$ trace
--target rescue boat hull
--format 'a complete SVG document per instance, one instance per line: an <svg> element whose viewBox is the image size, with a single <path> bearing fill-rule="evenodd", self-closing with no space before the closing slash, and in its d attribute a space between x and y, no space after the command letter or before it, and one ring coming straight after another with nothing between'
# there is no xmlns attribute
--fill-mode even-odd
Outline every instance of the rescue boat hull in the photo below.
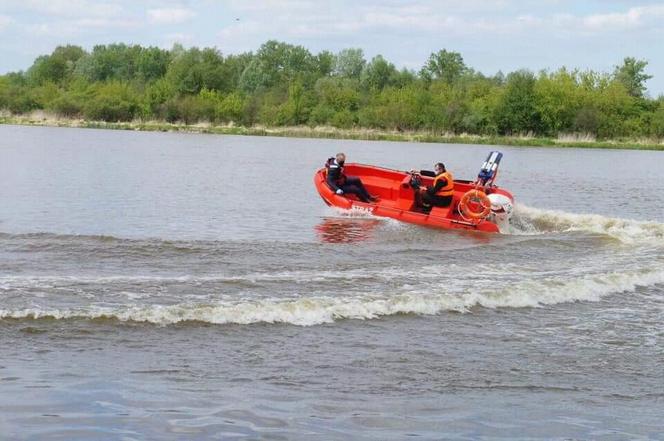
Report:
<svg viewBox="0 0 664 441"><path fill-rule="evenodd" d="M314 183L319 194L325 203L331 206L348 210L354 209L364 211L375 216L391 218L404 222L436 228L469 230L495 233L500 231L498 225L486 219L480 220L466 220L459 214L458 205L462 197L466 192L475 188L474 183L470 181L456 180L452 204L448 207L433 207L429 213L425 213L418 209L415 203L415 191L410 184L411 175L407 172L360 164L348 164L343 168L346 175L359 177L370 194L378 196L379 200L374 203L365 203L360 201L353 195L338 195L326 184L326 172L325 168L318 169L314 176ZM491 186L489 193L506 195L513 202L513 195L505 190L496 186ZM433 179L422 175L422 186L431 185Z"/></svg>

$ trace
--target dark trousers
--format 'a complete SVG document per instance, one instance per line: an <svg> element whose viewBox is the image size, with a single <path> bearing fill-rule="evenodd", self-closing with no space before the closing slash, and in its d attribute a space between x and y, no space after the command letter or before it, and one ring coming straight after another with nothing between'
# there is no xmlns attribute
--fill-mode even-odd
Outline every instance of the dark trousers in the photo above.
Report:
<svg viewBox="0 0 664 441"><path fill-rule="evenodd" d="M441 207L448 207L452 202L453 196L432 196L427 192L422 193L422 205L426 207L432 207L430 206Z"/></svg>
<svg viewBox="0 0 664 441"><path fill-rule="evenodd" d="M353 194L357 196L361 201L365 202L369 202L369 195L360 178L352 176L347 176L343 185L339 186L346 194Z"/></svg>

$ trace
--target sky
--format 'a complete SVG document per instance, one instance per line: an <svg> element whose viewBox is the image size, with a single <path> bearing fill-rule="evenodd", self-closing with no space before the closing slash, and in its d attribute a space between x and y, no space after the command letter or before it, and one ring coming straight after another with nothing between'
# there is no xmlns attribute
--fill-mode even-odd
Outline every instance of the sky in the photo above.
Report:
<svg viewBox="0 0 664 441"><path fill-rule="evenodd" d="M535 71L565 67L610 72L628 55L648 61L647 72L654 76L647 84L650 96L664 95L664 1L634 0L575 1L571 0L347 0L325 1L297 0L219 0L145 0L0 0L0 73L27 69L37 56L50 53L57 45L76 44L90 50L94 45L120 42L170 48L177 41L185 46L216 47L224 54L254 51L267 40L274 39L304 46L315 53L326 49L334 52L351 47L362 48L367 58L380 54L400 68L419 69L431 53L443 49L460 52L469 66L488 75L525 68Z"/></svg>

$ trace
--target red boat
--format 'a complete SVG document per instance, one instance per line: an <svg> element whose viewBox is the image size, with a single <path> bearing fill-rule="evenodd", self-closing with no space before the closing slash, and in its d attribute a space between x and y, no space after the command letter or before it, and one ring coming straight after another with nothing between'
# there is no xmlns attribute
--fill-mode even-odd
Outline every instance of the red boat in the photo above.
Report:
<svg viewBox="0 0 664 441"><path fill-rule="evenodd" d="M317 190L324 202L331 206L347 210L360 210L376 216L392 218L400 221L437 228L469 230L487 232L504 232L508 228L514 200L511 193L493 184L496 177L498 165L502 156L501 152L492 152L484 163L476 181L454 180L454 192L452 204L447 207L434 207L427 213L415 204L415 188L411 184L414 175L407 172L368 165L350 163L345 165L343 174L359 177L370 194L378 196L378 201L370 203L361 202L353 195L337 195L326 182L327 171L325 167L315 171L314 182ZM432 185L433 178L418 175L422 186Z"/></svg>

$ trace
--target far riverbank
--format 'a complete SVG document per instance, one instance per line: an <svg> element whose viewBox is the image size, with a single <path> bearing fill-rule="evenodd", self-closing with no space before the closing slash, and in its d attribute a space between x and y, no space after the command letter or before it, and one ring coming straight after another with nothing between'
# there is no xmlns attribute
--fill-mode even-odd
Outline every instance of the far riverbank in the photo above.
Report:
<svg viewBox="0 0 664 441"><path fill-rule="evenodd" d="M650 139L636 139L598 140L586 135L563 135L556 138L548 138L528 136L485 136L465 134L439 133L424 131L390 131L361 128L344 129L326 126L322 127L297 126L281 127L218 125L207 123L187 124L162 121L146 121L116 122L94 121L57 117L40 111L24 115L16 115L0 114L0 124L60 127L110 129L119 130L154 131L238 135L291 137L411 142L467 144L496 145L527 147L559 147L646 150L664 151L664 140Z"/></svg>

